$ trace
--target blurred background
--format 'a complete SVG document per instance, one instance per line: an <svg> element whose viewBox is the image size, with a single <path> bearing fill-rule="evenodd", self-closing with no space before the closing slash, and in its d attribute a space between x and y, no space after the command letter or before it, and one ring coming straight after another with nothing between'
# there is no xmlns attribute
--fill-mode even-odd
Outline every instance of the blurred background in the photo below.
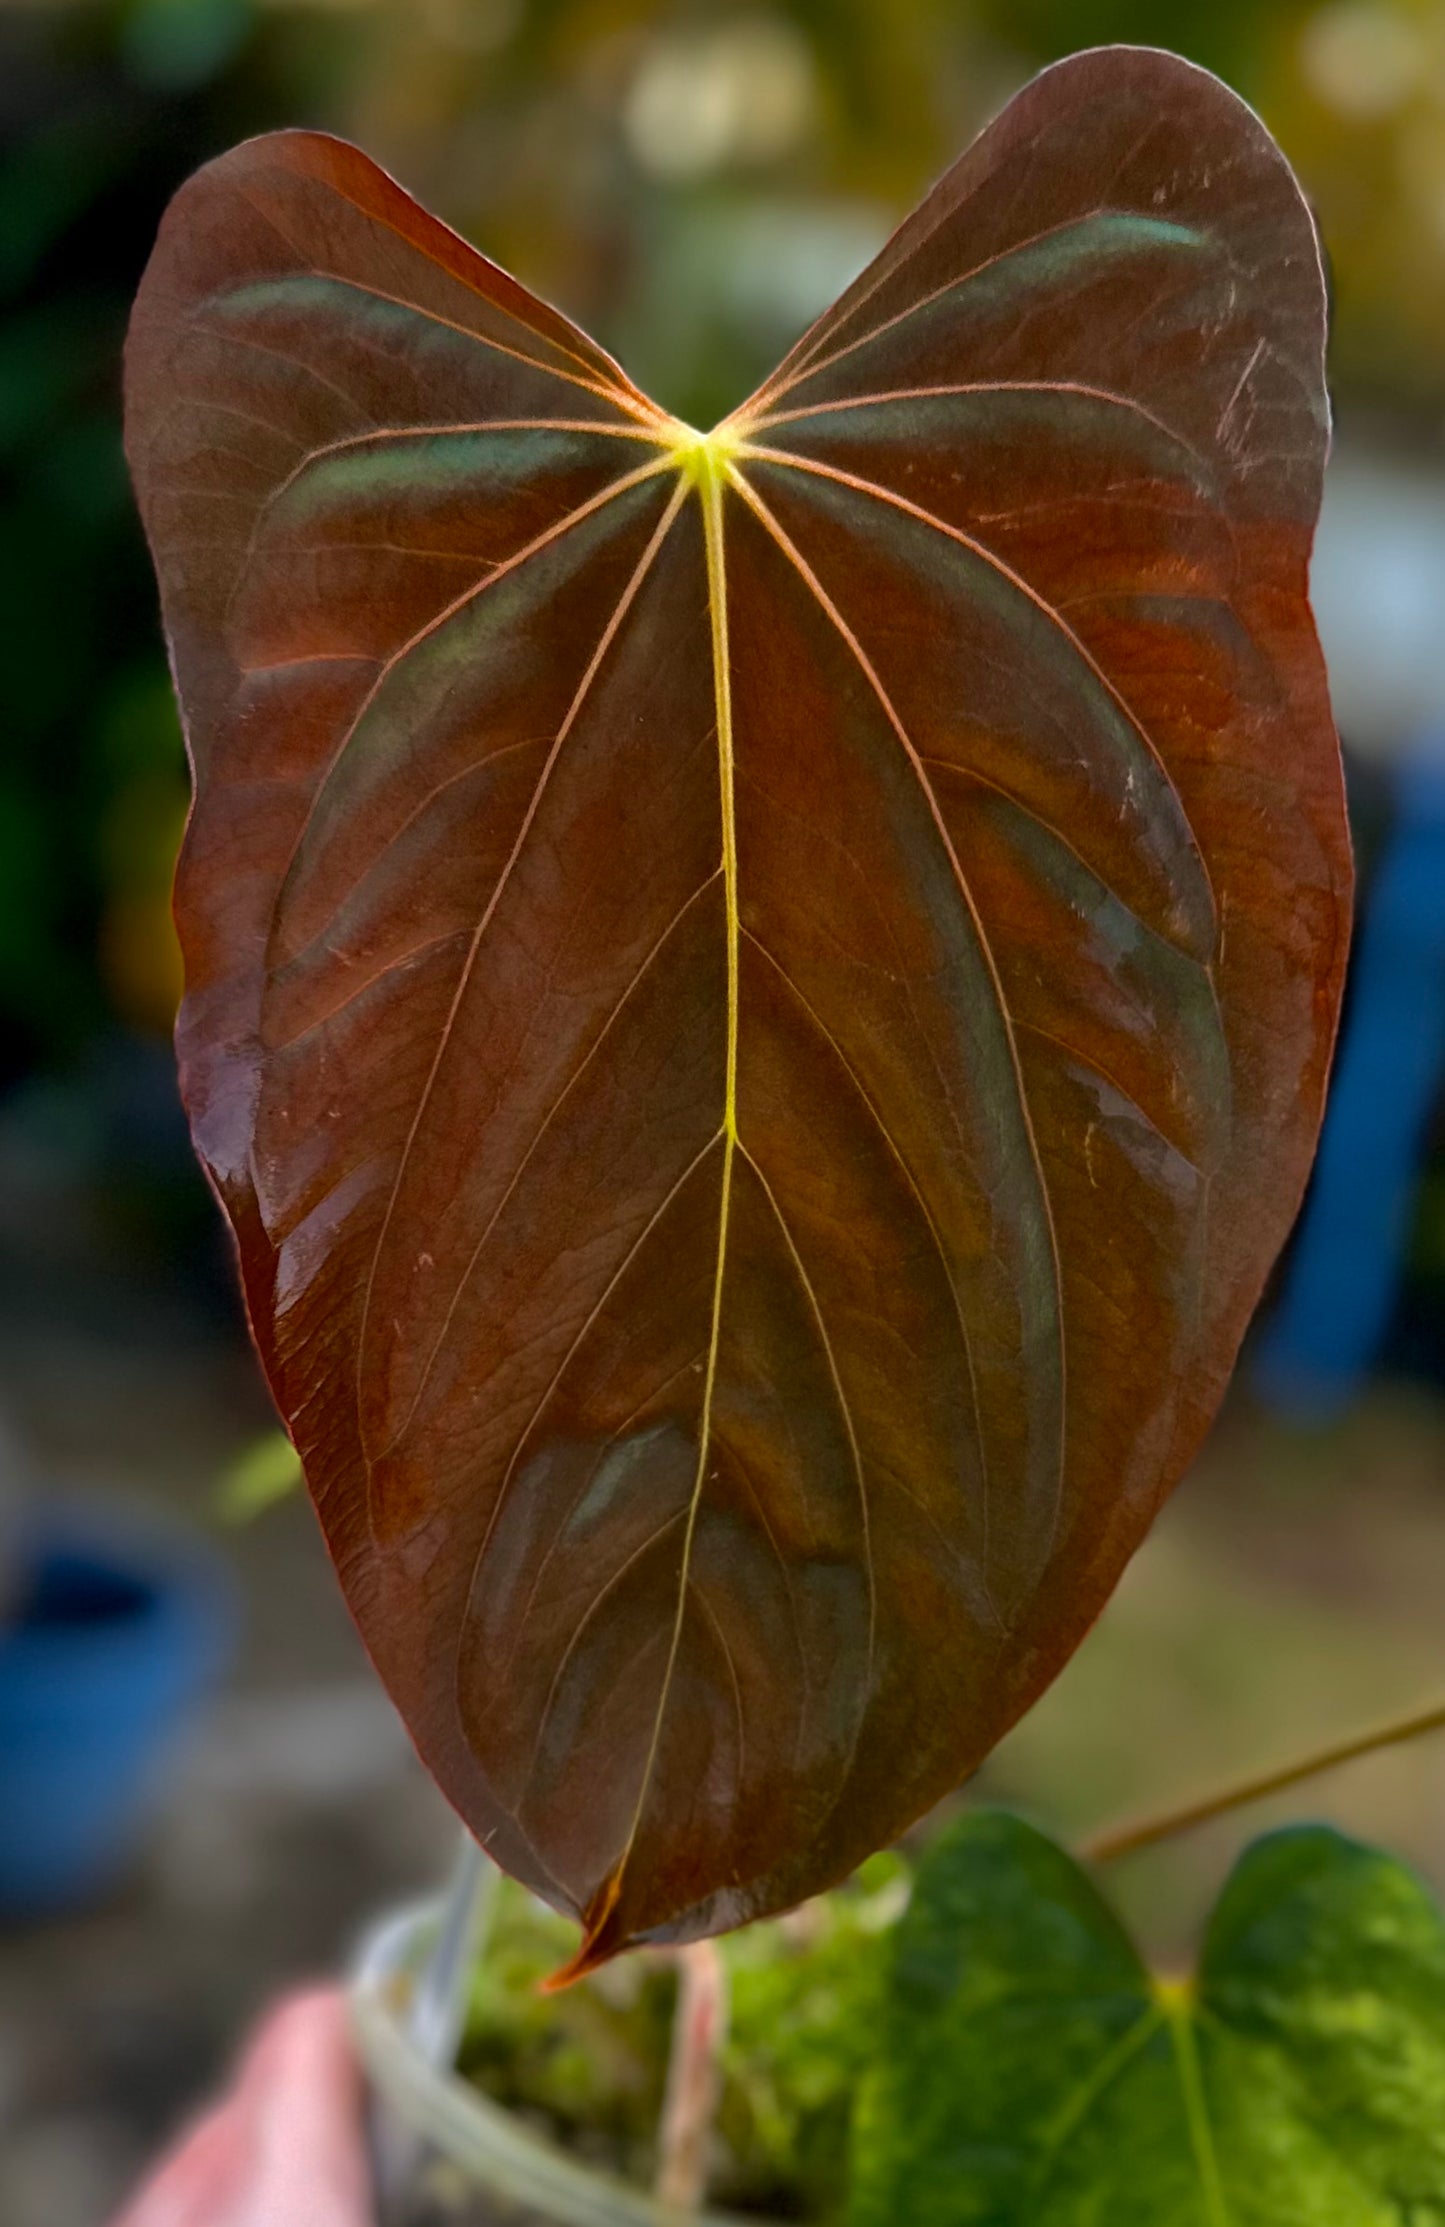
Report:
<svg viewBox="0 0 1445 2227"><path fill-rule="evenodd" d="M1338 443L1315 574L1361 853L1361 923L1331 1122L1307 1211L1216 1435L1076 1663L988 1768L988 1788L1067 1832L1183 1794L1445 1693L1445 102L1445 0L570 0L0 0L0 1806L0 2220L11 2227L92 2227L218 2070L242 2021L287 1978L339 1964L367 1914L438 1875L451 1832L353 1638L248 1357L218 1218L187 1150L168 1045L179 975L167 897L187 785L144 551L120 457L118 357L127 307L167 197L195 164L253 131L300 122L353 136L436 211L587 325L663 403L704 425L738 401L976 129L1043 60L1115 38L1172 46L1219 71L1264 113L1313 197L1332 263ZM1445 1739L1343 1771L1292 1804L1397 1846L1445 1888ZM1232 1846L1270 1812L1121 1868L1119 1890L1164 1954L1178 1954ZM47 1618L84 1641L47 1727L10 1721L4 1681ZM54 1782L57 1725L100 1689L115 1715L75 1732L75 1782ZM100 1645L109 1623L150 1630L151 1654L114 1670ZM64 1846L30 1846L14 1787ZM46 1598L3 1578L43 1556Z"/></svg>

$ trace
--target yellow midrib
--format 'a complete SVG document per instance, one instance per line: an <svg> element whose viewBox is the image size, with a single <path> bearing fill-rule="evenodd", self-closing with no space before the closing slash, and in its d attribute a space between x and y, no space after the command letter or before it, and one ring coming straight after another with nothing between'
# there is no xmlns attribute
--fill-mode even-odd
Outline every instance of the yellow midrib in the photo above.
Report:
<svg viewBox="0 0 1445 2227"><path fill-rule="evenodd" d="M1154 1978L1151 1989L1170 2035L1188 2135L1200 2183L1202 2207L1209 2227L1232 2227L1232 2212L1226 2197L1212 2130L1195 2039L1194 1986L1189 1982Z"/></svg>
<svg viewBox="0 0 1445 2227"><path fill-rule="evenodd" d="M603 1905L589 1927L589 1938L596 1938L614 1907L642 1820L655 1766L684 1624L693 1542L706 1478L722 1313L733 1167L737 1145L737 1071L739 1000L739 919L734 788L734 752L722 497L731 460L739 443L725 426L704 437L674 420L670 440L679 473L696 488L702 509L711 633L720 797L722 861L726 922L726 967L727 997L725 1079L717 1250L708 1348L698 1432L697 1462L685 1528L673 1629L649 1747L627 1843L611 1877Z"/></svg>
<svg viewBox="0 0 1445 2227"><path fill-rule="evenodd" d="M739 924L734 787L734 756L722 501L726 455L710 436L689 453L688 467L694 474L703 512L712 649L720 799L723 879L726 922L727 1003L723 1143L717 1251L708 1351L698 1438L698 1461L684 1538L677 1613L667 1673L658 1711L660 1729L682 1629L694 1531L706 1474L723 1299L732 1173L737 1141L737 1066L739 1011Z"/></svg>
<svg viewBox="0 0 1445 2227"><path fill-rule="evenodd" d="M713 657L727 949L727 1026L724 1123L726 1150L730 1154L737 1137L737 1063L739 995L739 922L734 785L734 752L722 507L724 466L708 450L706 467L700 483L704 522Z"/></svg>

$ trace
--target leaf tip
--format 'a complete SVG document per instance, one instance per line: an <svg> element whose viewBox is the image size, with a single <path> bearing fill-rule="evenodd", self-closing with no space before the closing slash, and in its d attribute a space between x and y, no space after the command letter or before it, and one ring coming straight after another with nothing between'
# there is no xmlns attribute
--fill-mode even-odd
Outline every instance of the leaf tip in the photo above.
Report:
<svg viewBox="0 0 1445 2227"><path fill-rule="evenodd" d="M575 1956L541 1983L541 1992L548 1995L564 1991L608 1962L627 1945L626 1937L614 1921L621 1892L621 1867L604 1882L583 1917L583 1938Z"/></svg>

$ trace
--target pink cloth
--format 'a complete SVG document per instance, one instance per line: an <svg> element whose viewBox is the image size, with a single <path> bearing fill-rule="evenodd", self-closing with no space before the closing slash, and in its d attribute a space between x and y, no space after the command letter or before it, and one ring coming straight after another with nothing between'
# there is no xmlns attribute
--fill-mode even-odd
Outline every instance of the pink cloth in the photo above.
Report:
<svg viewBox="0 0 1445 2227"><path fill-rule="evenodd" d="M353 2055L343 1999L336 1991L318 1989L289 1998L270 2014L248 2045L236 2081L224 2099L183 2136L117 2218L112 2227L370 2227L373 2217L361 2116L360 2078Z"/></svg>

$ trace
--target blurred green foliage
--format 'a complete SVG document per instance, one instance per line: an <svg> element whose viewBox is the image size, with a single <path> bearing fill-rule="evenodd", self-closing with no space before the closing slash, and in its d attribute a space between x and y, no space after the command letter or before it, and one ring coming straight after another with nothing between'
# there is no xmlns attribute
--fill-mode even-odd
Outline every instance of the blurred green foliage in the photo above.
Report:
<svg viewBox="0 0 1445 2227"><path fill-rule="evenodd" d="M730 2213L858 2227L1093 2227L1251 2216L1315 2227L1437 2221L1445 2204L1445 2132L1437 2105L1445 2069L1445 1920L1423 1884L1400 1862L1323 1826L1291 1826L1248 1845L1215 1903L1190 1977L1151 1972L1094 1879L1060 1846L1008 1811L971 1808L942 1828L913 1872L899 1855L875 1856L846 1888L719 1941L731 2008L711 2157L708 2200ZM489 1940L476 1969L460 2069L480 2088L576 2156L646 2187L652 2180L676 1994L675 1963L665 1952L631 1954L557 1995L539 1986L575 1949L575 1928L503 1880Z"/></svg>
<svg viewBox="0 0 1445 2227"><path fill-rule="evenodd" d="M252 1440L229 1464L216 1485L214 1509L222 1523L242 1527L302 1489L303 1477L300 1460L290 1439L279 1429Z"/></svg>
<svg viewBox="0 0 1445 2227"><path fill-rule="evenodd" d="M1041 60L1110 38L1169 44L1222 71L1264 110L1319 201L1334 252L1340 313L1335 368L1346 395L1435 417L1445 399L1445 0L435 0L0 0L0 665L6 693L0 784L0 1076L74 1060L109 1023L163 1034L179 984L166 890L186 796L182 752L165 680L148 569L129 504L118 442L118 357L126 309L166 198L195 164L248 132L292 122L354 136L459 228L590 326L673 409L706 423L732 404L863 261L936 171Z"/></svg>
<svg viewBox="0 0 1445 2227"><path fill-rule="evenodd" d="M842 2217L852 2099L874 2050L890 1936L908 1898L904 1859L886 1852L869 1860L847 1886L788 1915L727 1936L718 1943L727 1976L730 2016L724 2045L710 2198L725 2208L823 2222ZM541 1994L538 1985L576 1952L576 1928L504 1878L485 1953L477 1967L459 2066L482 2089L595 2164L648 2185L652 2178L676 1992L675 1964L665 1953L642 1952L622 1958L560 1994Z"/></svg>

